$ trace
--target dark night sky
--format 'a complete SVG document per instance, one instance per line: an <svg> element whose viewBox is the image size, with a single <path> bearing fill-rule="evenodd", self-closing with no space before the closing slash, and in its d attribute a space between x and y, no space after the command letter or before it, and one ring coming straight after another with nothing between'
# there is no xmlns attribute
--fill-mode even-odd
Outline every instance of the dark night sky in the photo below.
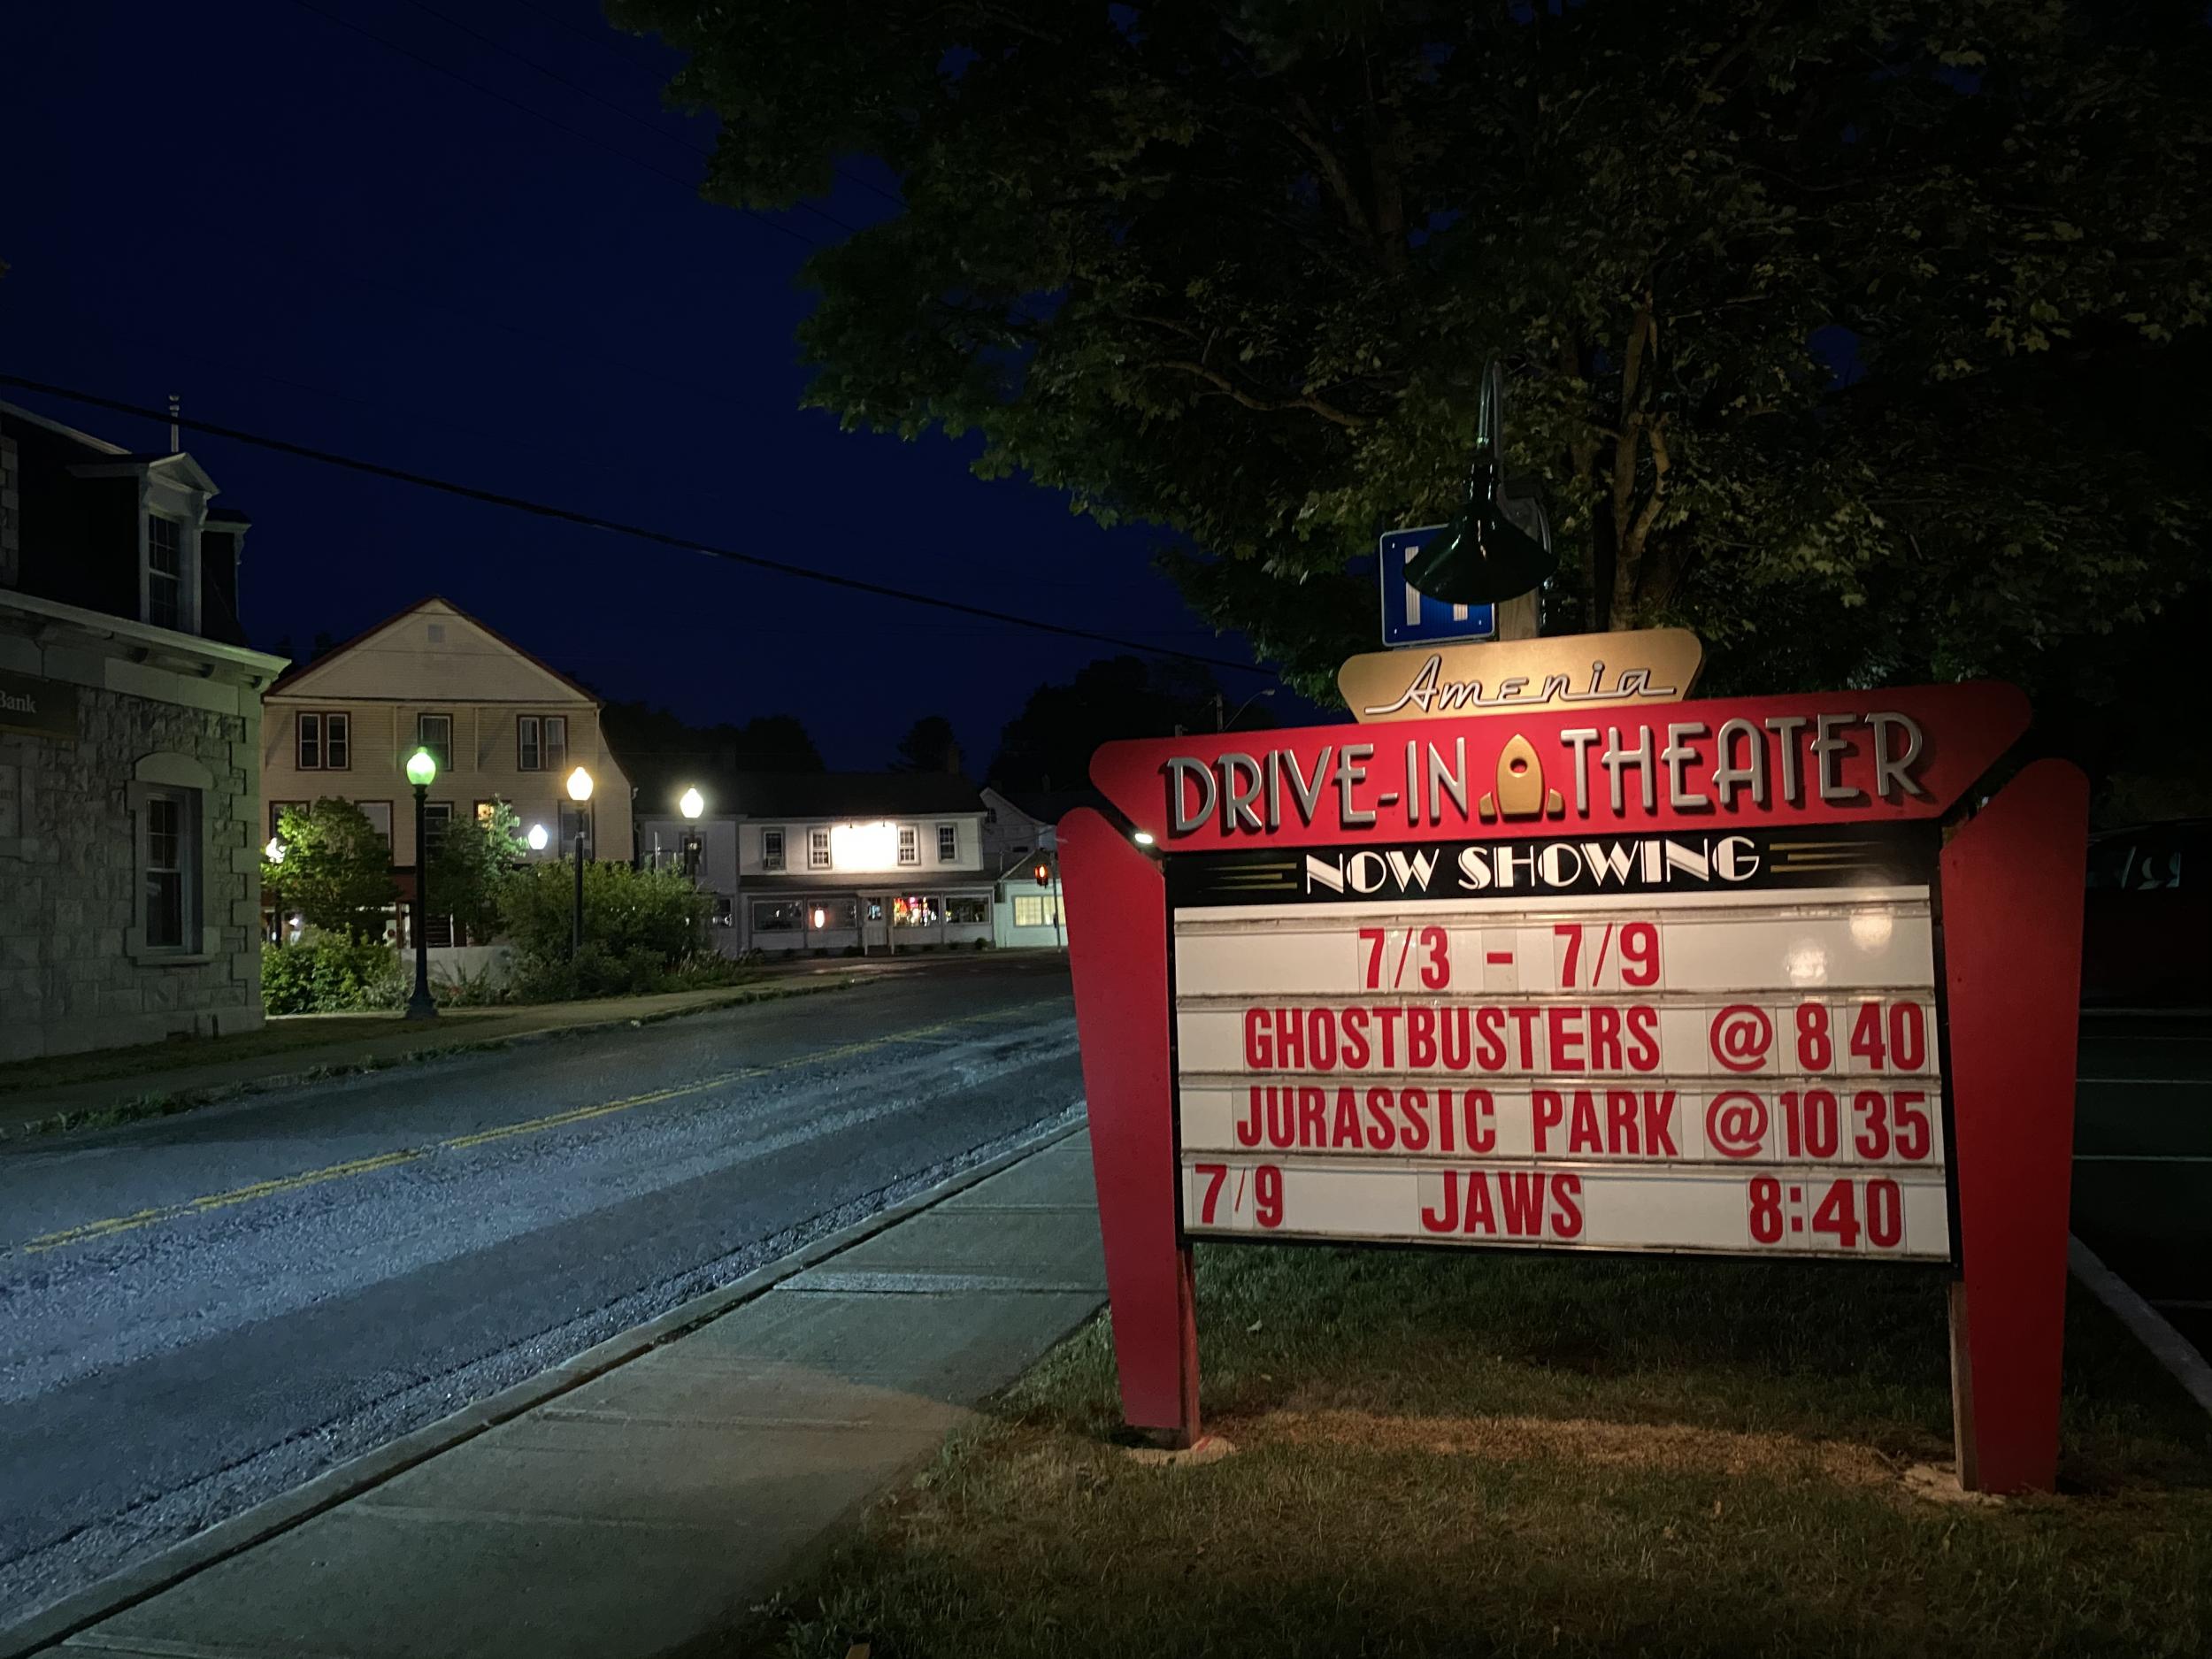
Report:
<svg viewBox="0 0 2212 1659"><path fill-rule="evenodd" d="M187 6L75 0L9 8L0 61L0 370L153 406L182 394L188 447L254 521L244 566L246 624L257 645L349 634L435 590L613 698L645 696L697 723L787 710L803 716L833 766L878 766L914 717L948 713L979 772L1028 689L1108 649L948 616L374 480L188 432L195 411L208 420L797 561L1240 661L1241 641L1214 639L1148 564L1155 532L1101 530L1033 486L974 480L956 445L840 433L830 415L803 411L793 330L810 302L795 280L805 245L693 192L711 127L659 109L670 52L611 30L586 0L273 0ZM0 388L0 396L134 449L166 447L152 424ZM849 182L822 210L856 226L892 208ZM777 219L811 240L841 234L802 211ZM532 58L616 109L540 74L508 52ZM1230 673L1233 697L1268 682Z"/></svg>

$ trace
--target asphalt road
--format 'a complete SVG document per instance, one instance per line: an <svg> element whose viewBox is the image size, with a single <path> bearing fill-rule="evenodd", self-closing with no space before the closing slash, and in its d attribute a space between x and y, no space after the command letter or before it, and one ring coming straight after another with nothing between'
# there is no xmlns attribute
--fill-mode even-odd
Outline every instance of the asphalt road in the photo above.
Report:
<svg viewBox="0 0 2212 1659"><path fill-rule="evenodd" d="M2140 1013L2099 1011L2085 1014L2081 1029L2071 1214L2072 1231L2202 1352L2212 1357L2212 1010Z"/></svg>
<svg viewBox="0 0 2212 1659"><path fill-rule="evenodd" d="M399 1434L483 1397L899 1198L1069 1110L1081 1094L1071 1000L1060 961L1009 957L939 961L850 989L333 1082L90 1136L0 1148L0 1625Z"/></svg>

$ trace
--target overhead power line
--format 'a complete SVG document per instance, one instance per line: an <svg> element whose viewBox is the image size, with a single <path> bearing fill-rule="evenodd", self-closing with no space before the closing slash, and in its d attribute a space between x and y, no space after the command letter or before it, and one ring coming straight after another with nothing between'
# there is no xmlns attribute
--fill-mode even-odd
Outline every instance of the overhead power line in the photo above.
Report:
<svg viewBox="0 0 2212 1659"><path fill-rule="evenodd" d="M1238 672L1268 673L1257 665L1001 611L939 595L846 576L650 528L220 425L195 419L189 429L239 443L577 526L603 531L823 585L974 618L999 624ZM0 385L158 422L169 420L169 411L20 376L0 373Z"/></svg>

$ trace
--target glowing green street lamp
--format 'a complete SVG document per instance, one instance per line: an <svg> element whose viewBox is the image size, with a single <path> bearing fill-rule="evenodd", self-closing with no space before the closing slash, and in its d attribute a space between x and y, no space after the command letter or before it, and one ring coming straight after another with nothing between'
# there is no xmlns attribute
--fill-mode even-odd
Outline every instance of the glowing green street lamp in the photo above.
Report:
<svg viewBox="0 0 2212 1659"><path fill-rule="evenodd" d="M428 852L426 842L426 791L437 774L436 758L425 748L419 748L405 762L404 772L414 791L417 872L414 926L417 959L415 986L404 1016L410 1021L434 1018L438 1013L430 992L427 969Z"/></svg>

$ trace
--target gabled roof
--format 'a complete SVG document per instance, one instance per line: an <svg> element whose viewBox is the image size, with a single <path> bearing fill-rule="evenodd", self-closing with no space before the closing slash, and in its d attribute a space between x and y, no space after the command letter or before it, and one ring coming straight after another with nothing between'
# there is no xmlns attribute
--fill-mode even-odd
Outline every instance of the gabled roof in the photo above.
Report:
<svg viewBox="0 0 2212 1659"><path fill-rule="evenodd" d="M478 629L518 657L596 707L603 702L595 692L581 685L440 595L431 595L391 615L307 663L297 664L270 687L267 696L295 695L307 689L307 683L333 664L411 618L435 607Z"/></svg>
<svg viewBox="0 0 2212 1659"><path fill-rule="evenodd" d="M60 436L84 448L96 455L106 457L123 457L128 453L120 447L12 403L0 400L0 414L26 421Z"/></svg>
<svg viewBox="0 0 2212 1659"><path fill-rule="evenodd" d="M211 478L188 452L180 451L173 453L119 452L88 462L73 465L69 469L73 475L83 477L105 477L134 473L141 470L179 474L188 487L211 496L220 492Z"/></svg>
<svg viewBox="0 0 2212 1659"><path fill-rule="evenodd" d="M1005 789L994 786L990 792L1035 821L1047 826L1055 826L1069 812L1081 807L1106 807L1105 796L1094 788L1088 787L1048 792Z"/></svg>

